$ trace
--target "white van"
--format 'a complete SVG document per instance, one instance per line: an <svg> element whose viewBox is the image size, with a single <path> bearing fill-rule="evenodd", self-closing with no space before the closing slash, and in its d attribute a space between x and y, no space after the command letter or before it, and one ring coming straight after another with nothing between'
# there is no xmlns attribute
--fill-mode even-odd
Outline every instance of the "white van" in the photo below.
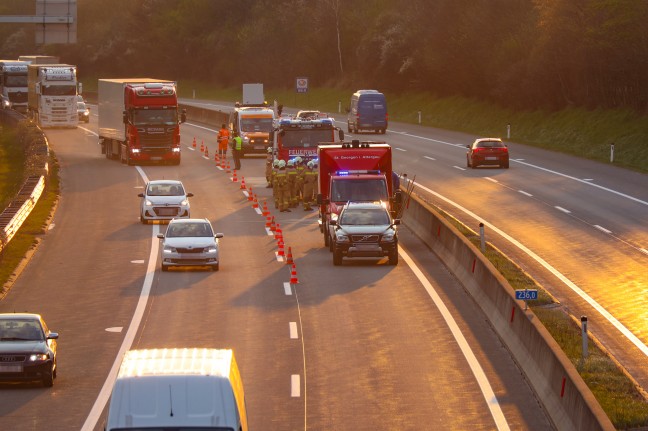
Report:
<svg viewBox="0 0 648 431"><path fill-rule="evenodd" d="M187 430L195 428L204 431L248 431L243 385L232 350L199 348L149 349L128 351L124 358L111 396L106 427L106 431L120 431L149 429L171 431Z"/></svg>

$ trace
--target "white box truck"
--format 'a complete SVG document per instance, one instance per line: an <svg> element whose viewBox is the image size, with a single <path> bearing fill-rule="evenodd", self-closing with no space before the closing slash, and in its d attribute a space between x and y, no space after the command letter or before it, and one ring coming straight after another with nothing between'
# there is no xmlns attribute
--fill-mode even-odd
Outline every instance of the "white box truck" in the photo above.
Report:
<svg viewBox="0 0 648 431"><path fill-rule="evenodd" d="M232 349L189 348L173 349L155 349L133 350L127 352L122 363L111 395L105 431L121 431L146 429L172 431L199 429L203 431L248 431L243 385Z"/></svg>
<svg viewBox="0 0 648 431"><path fill-rule="evenodd" d="M243 97L241 106L266 106L265 102L263 84L261 83L243 83Z"/></svg>
<svg viewBox="0 0 648 431"><path fill-rule="evenodd" d="M28 69L28 109L29 117L41 127L71 127L76 128L78 124L77 99L77 66L63 64L49 65L39 65L29 64Z"/></svg>

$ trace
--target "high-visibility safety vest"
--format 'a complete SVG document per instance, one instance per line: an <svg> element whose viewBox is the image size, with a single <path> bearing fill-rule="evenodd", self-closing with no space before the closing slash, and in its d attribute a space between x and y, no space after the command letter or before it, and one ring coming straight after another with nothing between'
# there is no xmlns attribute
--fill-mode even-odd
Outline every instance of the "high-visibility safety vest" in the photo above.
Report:
<svg viewBox="0 0 648 431"><path fill-rule="evenodd" d="M229 142L230 135L229 130L225 128L221 128L219 131L217 140L218 140L219 143L224 143L226 144L228 140Z"/></svg>
<svg viewBox="0 0 648 431"><path fill-rule="evenodd" d="M234 142L234 149L239 150L243 149L242 148L242 140L240 136L236 136L233 138Z"/></svg>

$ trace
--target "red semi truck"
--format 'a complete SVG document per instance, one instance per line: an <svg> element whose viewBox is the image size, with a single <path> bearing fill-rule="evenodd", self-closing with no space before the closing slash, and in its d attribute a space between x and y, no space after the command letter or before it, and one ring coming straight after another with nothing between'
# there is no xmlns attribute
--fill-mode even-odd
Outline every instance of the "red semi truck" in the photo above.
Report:
<svg viewBox="0 0 648 431"><path fill-rule="evenodd" d="M319 207L319 218L320 230L324 235L324 245L329 247L329 223L332 218L337 218L343 206L348 202L383 202L392 215L396 214L402 199L400 190L394 190L392 182L392 158L391 147L383 142L361 142L356 140L339 144L324 144L318 146L319 170L319 182L317 200Z"/></svg>
<svg viewBox="0 0 648 431"><path fill-rule="evenodd" d="M184 111L179 115L176 84L170 81L147 78L127 78L125 79L100 79L98 87L99 117L99 140L103 154L109 159L118 159L129 165L142 162L156 162L174 164L179 164L181 159L180 148L180 123L187 121Z"/></svg>

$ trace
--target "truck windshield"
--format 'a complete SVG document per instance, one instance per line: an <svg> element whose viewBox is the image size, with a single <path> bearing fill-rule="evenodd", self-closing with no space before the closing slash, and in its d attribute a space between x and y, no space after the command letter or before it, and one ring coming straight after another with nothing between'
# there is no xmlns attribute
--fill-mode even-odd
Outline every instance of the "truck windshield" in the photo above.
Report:
<svg viewBox="0 0 648 431"><path fill-rule="evenodd" d="M138 109L133 111L132 118L132 123L136 126L141 125L139 126L154 124L177 125L178 121L178 117L177 110L173 109Z"/></svg>
<svg viewBox="0 0 648 431"><path fill-rule="evenodd" d="M388 201L388 195L386 183L383 178L367 179L355 179L357 178L341 179L338 178L331 182L331 201L337 202L360 201Z"/></svg>
<svg viewBox="0 0 648 431"><path fill-rule="evenodd" d="M271 132L273 124L273 119L269 117L267 118L256 118L242 117L240 121L240 125L241 131L246 132Z"/></svg>
<svg viewBox="0 0 648 431"><path fill-rule="evenodd" d="M331 129L302 129L300 130L286 130L280 140L281 145L285 148L297 148L316 147L321 142L331 142L335 140Z"/></svg>
<svg viewBox="0 0 648 431"><path fill-rule="evenodd" d="M76 85L44 85L41 91L42 95L51 96L77 96L77 90Z"/></svg>
<svg viewBox="0 0 648 431"><path fill-rule="evenodd" d="M27 87L27 76L25 75L9 75L5 74L4 79L4 85L7 87Z"/></svg>

